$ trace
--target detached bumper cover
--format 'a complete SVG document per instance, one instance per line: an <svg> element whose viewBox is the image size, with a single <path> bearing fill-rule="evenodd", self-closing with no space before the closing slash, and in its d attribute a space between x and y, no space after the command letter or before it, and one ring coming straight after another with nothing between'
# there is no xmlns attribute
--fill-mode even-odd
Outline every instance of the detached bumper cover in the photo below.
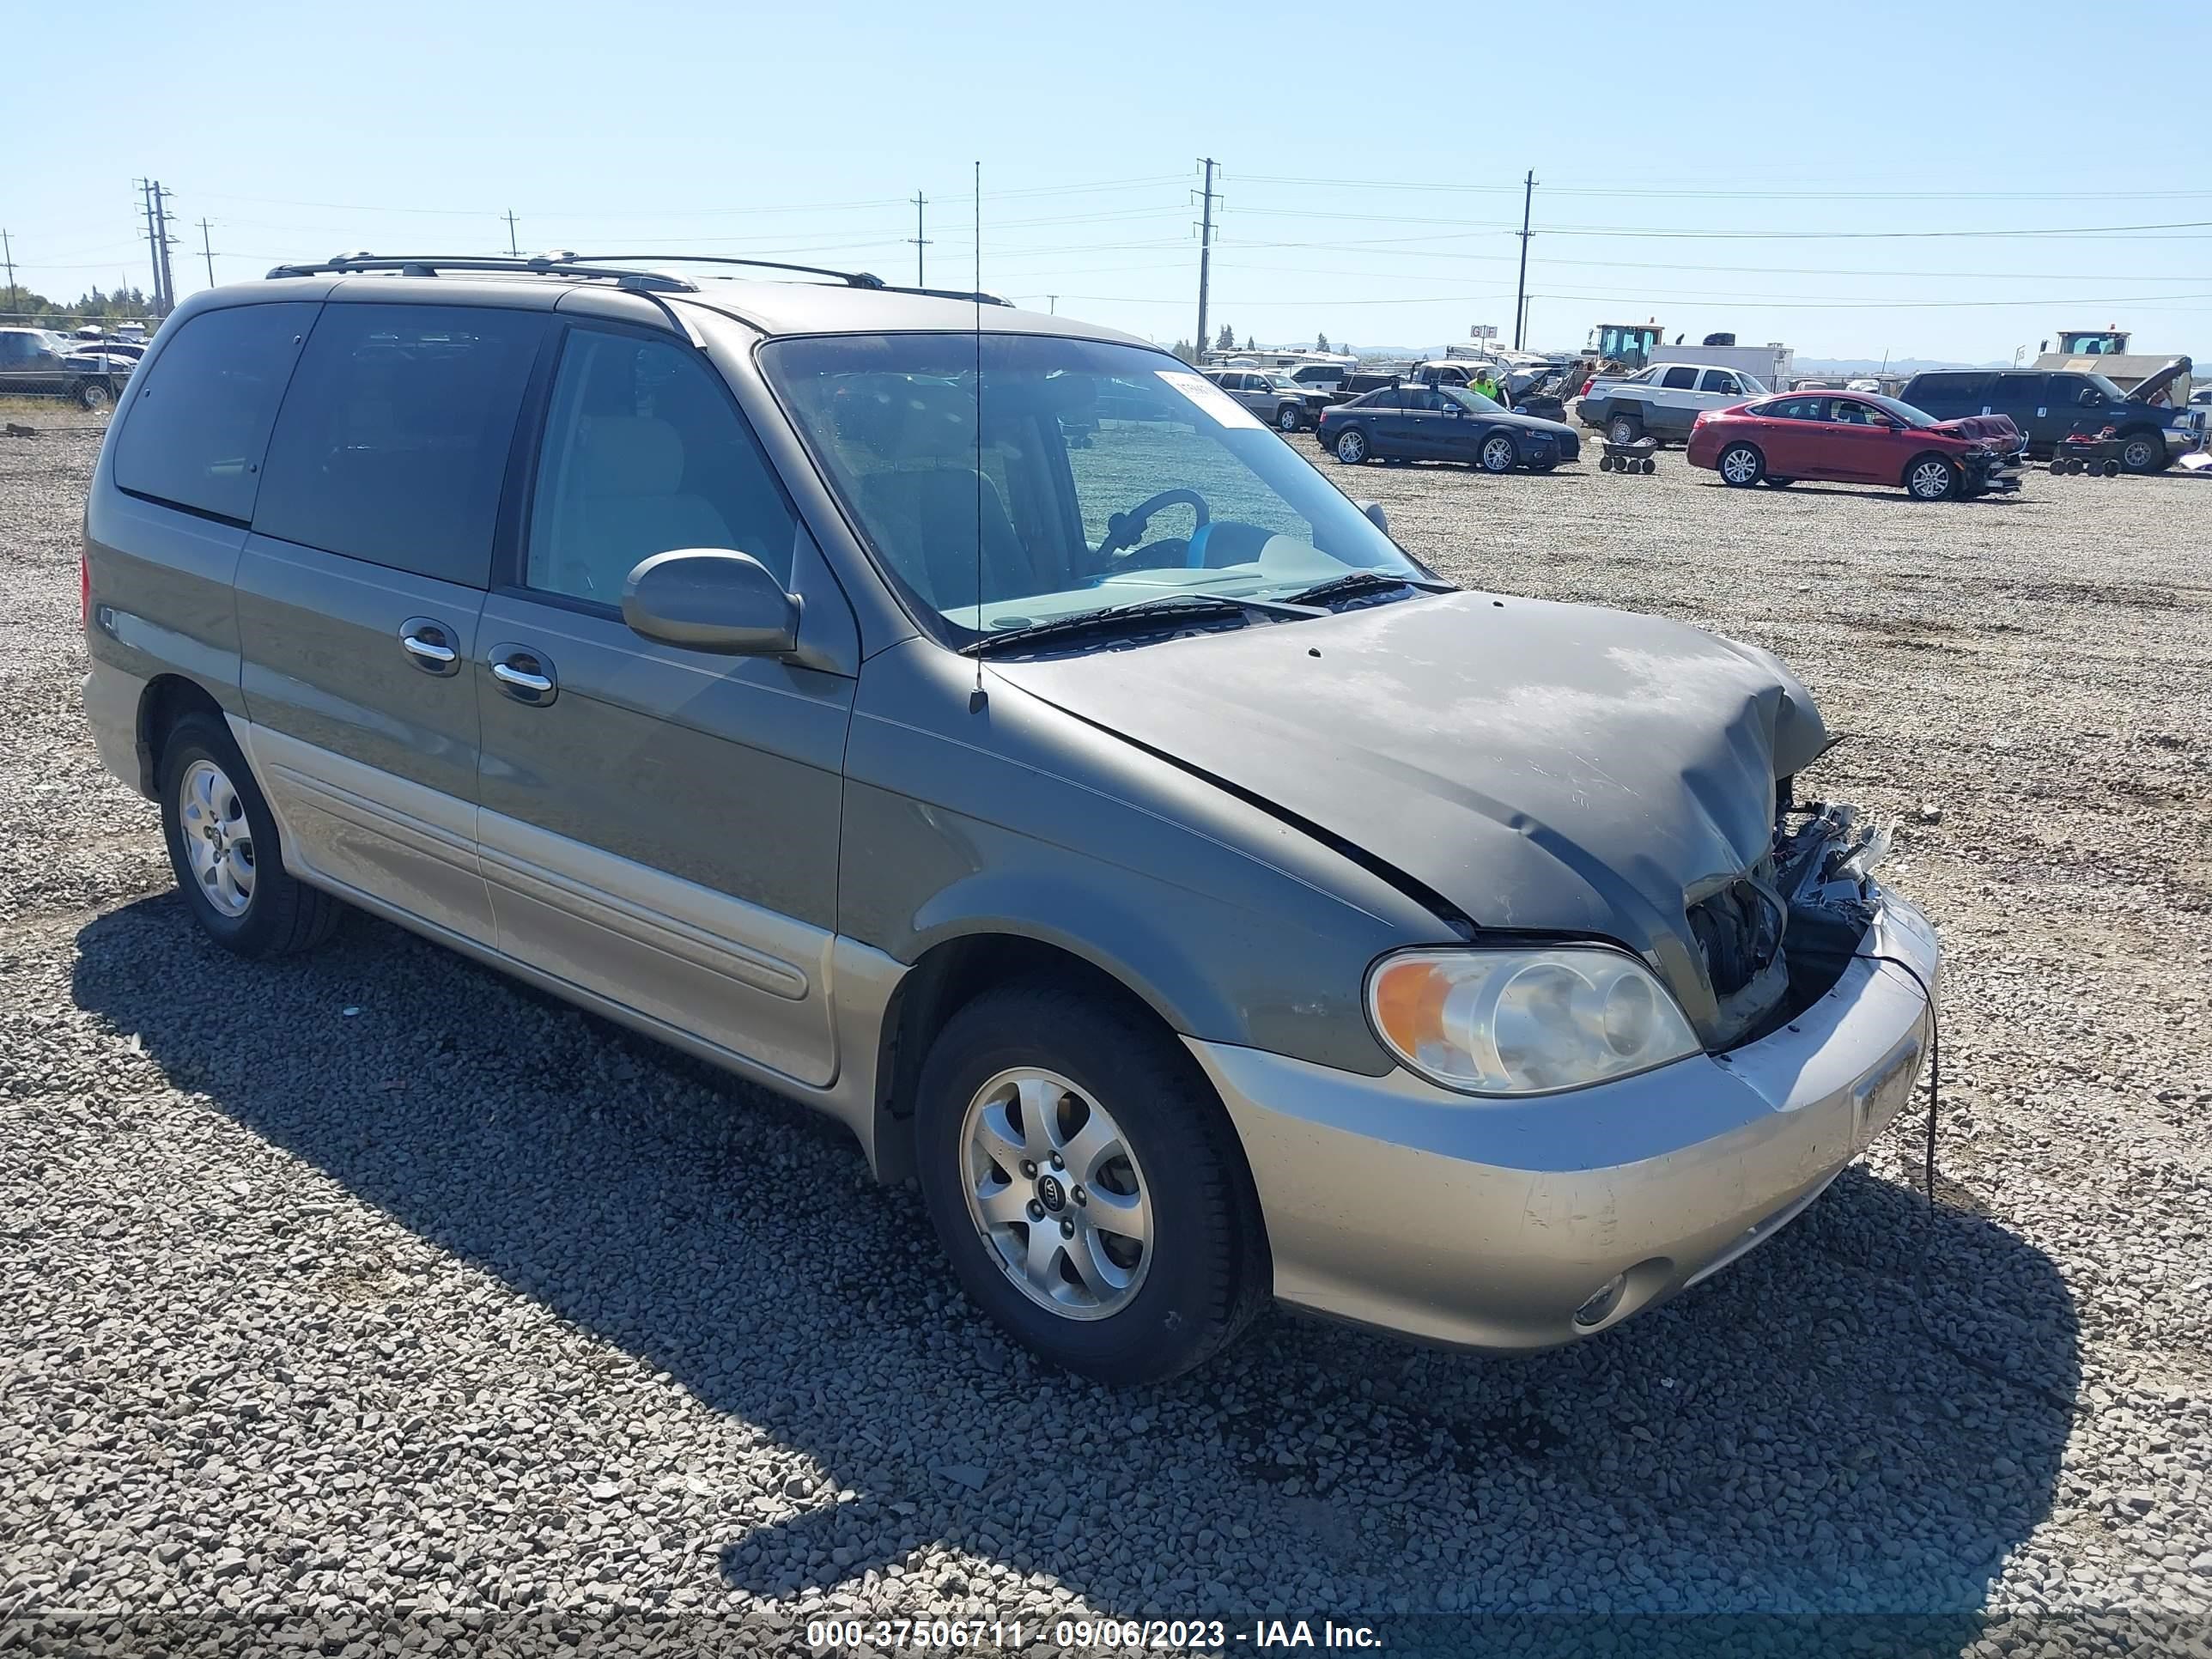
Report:
<svg viewBox="0 0 2212 1659"><path fill-rule="evenodd" d="M1615 1084L1514 1102L1455 1096L1400 1070L1381 1079L1357 1076L1249 1048L1186 1040L1224 1099L1249 1161L1267 1223L1279 1298L1325 1315L1447 1344L1506 1352L1554 1346L1599 1332L1726 1266L1787 1224L1906 1104L1926 1057L1932 1010L1911 974L1891 963L1853 959L1833 989L1780 1031L1721 1056L1696 1056ZM1912 906L1885 895L1858 950L1906 962L1936 990L1940 957L1932 928ZM1618 1274L1626 1282L1600 1317L1580 1325L1574 1316Z"/></svg>

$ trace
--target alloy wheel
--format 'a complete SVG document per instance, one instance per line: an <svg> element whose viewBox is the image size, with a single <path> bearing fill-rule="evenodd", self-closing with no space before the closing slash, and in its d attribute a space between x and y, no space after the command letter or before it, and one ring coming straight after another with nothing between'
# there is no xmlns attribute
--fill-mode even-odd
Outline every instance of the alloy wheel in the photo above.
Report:
<svg viewBox="0 0 2212 1659"><path fill-rule="evenodd" d="M1502 472L1510 469L1515 460L1515 452L1511 441L1501 435L1494 435L1486 441L1481 449L1481 462L1486 470L1494 472Z"/></svg>
<svg viewBox="0 0 2212 1659"><path fill-rule="evenodd" d="M1748 484L1755 481L1759 469L1759 457L1747 446L1731 448L1722 459L1720 469L1725 480L1733 484Z"/></svg>
<svg viewBox="0 0 2212 1659"><path fill-rule="evenodd" d="M1064 1076L1023 1066L998 1073L982 1085L966 1109L961 1133L962 1184L970 1219L997 1265L1030 1302L1060 1316L1078 1320L1103 1319L1120 1310L1137 1294L1152 1264L1153 1218L1144 1175L1118 1124L1102 1105Z"/></svg>
<svg viewBox="0 0 2212 1659"><path fill-rule="evenodd" d="M1367 453L1367 445L1364 435L1356 430L1344 433L1336 444L1335 452L1339 460L1349 464L1357 464L1364 460Z"/></svg>
<svg viewBox="0 0 2212 1659"><path fill-rule="evenodd" d="M1945 463L1929 458L1915 465L1909 483L1910 492L1920 500L1937 500L1950 493L1953 483L1952 472Z"/></svg>
<svg viewBox="0 0 2212 1659"><path fill-rule="evenodd" d="M222 769L210 759L195 760L185 771L179 785L179 820L187 860L203 895L221 915L234 918L244 915L252 901L256 870L252 829L240 793Z"/></svg>

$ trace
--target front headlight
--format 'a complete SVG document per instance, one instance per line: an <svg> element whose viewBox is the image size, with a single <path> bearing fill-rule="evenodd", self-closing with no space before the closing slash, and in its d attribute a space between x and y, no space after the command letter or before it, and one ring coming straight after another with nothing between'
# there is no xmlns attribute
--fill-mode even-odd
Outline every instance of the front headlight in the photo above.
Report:
<svg viewBox="0 0 2212 1659"><path fill-rule="evenodd" d="M1437 949L1401 952L1380 959L1369 972L1366 1001L1377 1037L1407 1066L1433 1081L1459 1091L1488 1095L1524 1095L1571 1089L1639 1072L1699 1052L1699 1045L1674 999L1636 958L1609 947L1570 946L1524 949Z"/></svg>

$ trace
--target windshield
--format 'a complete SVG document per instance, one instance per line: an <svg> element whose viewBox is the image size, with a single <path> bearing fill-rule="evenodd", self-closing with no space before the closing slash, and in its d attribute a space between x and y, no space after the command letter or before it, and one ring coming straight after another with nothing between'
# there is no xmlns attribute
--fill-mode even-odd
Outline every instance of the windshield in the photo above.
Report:
<svg viewBox="0 0 2212 1659"><path fill-rule="evenodd" d="M1128 345L1038 336L913 334L798 337L769 343L760 354L769 380L883 568L951 643L1106 606L1192 594L1279 599L1361 569L1432 580L1335 487L1236 401L1165 353ZM976 422L978 351L982 364L981 443Z"/></svg>
<svg viewBox="0 0 2212 1659"><path fill-rule="evenodd" d="M2108 400L2115 402L2124 402L2129 395L2107 377L2100 374L2088 374L2083 378Z"/></svg>
<svg viewBox="0 0 2212 1659"><path fill-rule="evenodd" d="M66 353L78 349L79 343L74 341L57 331L38 331L42 344L46 349L58 353Z"/></svg>
<svg viewBox="0 0 2212 1659"><path fill-rule="evenodd" d="M1447 398L1480 414L1505 413L1504 406L1487 396L1468 387L1455 386L1439 386L1435 389Z"/></svg>
<svg viewBox="0 0 2212 1659"><path fill-rule="evenodd" d="M1918 428L1936 426L1940 423L1925 412L1897 398L1885 395L1863 394L1866 401L1881 409L1909 427Z"/></svg>
<svg viewBox="0 0 2212 1659"><path fill-rule="evenodd" d="M1297 381L1287 374L1275 373L1267 376L1271 386L1276 390L1303 393L1305 388Z"/></svg>

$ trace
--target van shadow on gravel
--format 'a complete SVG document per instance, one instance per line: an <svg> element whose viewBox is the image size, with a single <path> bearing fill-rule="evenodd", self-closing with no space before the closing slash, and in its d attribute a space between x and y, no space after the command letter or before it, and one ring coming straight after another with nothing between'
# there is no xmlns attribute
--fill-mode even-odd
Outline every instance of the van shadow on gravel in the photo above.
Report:
<svg viewBox="0 0 2212 1659"><path fill-rule="evenodd" d="M825 1472L812 1508L720 1540L720 1583L769 1598L848 1582L940 1540L971 1555L1054 1577L1099 1610L1164 1615L1534 1609L1944 1614L1967 1641L1994 1573L2051 1510L2079 1380L2075 1316L2055 1264L1996 1221L1850 1170L1799 1224L1714 1281L1603 1338L1559 1352L1505 1359L1444 1353L1276 1315L1213 1367L1164 1389L1121 1395L1049 1372L996 1338L957 1294L912 1193L875 1188L856 1150L800 1112L365 917L309 957L242 964L203 940L171 894L101 915L78 934L74 996L217 1109L428 1240L671 1376L710 1410L757 1425ZM993 1586L952 1582L939 1563L915 1598L988 1598Z"/></svg>

